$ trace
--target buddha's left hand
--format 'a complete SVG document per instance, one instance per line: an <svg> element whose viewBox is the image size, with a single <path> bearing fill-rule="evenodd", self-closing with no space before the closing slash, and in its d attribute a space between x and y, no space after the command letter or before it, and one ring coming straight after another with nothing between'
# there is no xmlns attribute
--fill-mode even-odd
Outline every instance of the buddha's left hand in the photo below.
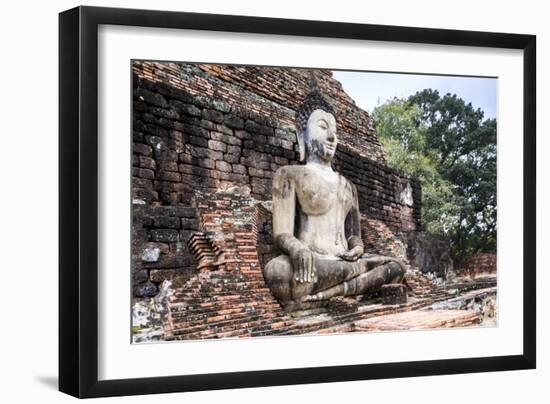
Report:
<svg viewBox="0 0 550 404"><path fill-rule="evenodd" d="M355 261L357 260L363 255L364 251L363 247L360 246L356 246L351 249L347 251L344 253L337 255L341 258L347 261Z"/></svg>

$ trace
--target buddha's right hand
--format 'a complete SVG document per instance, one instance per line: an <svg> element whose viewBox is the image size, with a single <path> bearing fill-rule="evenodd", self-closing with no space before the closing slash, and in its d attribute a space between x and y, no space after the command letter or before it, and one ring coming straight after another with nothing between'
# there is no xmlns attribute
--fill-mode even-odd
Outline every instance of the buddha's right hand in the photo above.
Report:
<svg viewBox="0 0 550 404"><path fill-rule="evenodd" d="M308 248L303 248L291 253L291 259L294 271L294 278L297 283L314 282L316 277L315 273L314 254Z"/></svg>

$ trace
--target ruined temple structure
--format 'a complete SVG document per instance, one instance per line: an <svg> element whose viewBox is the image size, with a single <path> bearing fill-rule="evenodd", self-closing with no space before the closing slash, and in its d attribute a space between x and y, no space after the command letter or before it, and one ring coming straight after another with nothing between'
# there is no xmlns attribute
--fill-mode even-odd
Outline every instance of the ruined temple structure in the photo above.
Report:
<svg viewBox="0 0 550 404"><path fill-rule="evenodd" d="M474 278L484 276L488 276L495 275L497 271L497 261L496 254L483 253L467 257L465 260L464 260L456 271L458 275L473 277Z"/></svg>
<svg viewBox="0 0 550 404"><path fill-rule="evenodd" d="M272 295L263 278L262 267L277 254L273 247L271 212L271 190L273 174L282 166L299 164L294 113L309 90L309 73L305 69L133 61L133 75L132 284L134 342L156 339L163 340L319 333L400 328L394 322L406 324L411 318L401 318L409 312L417 314L448 298L447 291L421 272L444 274L452 267L448 253L448 243L421 233L421 188L418 181L387 167L385 150L377 137L372 117L355 104L329 70L317 70L318 84L336 107L338 145L333 167L354 183L357 189L365 250L370 253L389 255L403 260L408 266L406 281L411 299L406 303L382 304L376 295L369 304L362 304L361 299L336 299L324 310L296 315L286 313ZM444 327L477 324L481 319L476 313L463 312L455 316L449 314L417 323ZM470 286L465 304L481 296L491 296L496 285L486 280L478 294ZM377 317L398 316L386 324Z"/></svg>

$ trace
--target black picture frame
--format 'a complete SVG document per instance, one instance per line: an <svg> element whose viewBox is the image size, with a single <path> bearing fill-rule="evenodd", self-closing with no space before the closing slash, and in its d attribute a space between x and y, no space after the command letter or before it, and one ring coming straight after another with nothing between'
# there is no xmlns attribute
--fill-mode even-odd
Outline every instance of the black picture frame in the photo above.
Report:
<svg viewBox="0 0 550 404"><path fill-rule="evenodd" d="M59 15L59 247L59 391L81 398L175 392L345 381L525 369L536 368L536 157L536 36L527 35L313 21L159 11L86 7L76 7ZM523 140L524 144L523 167L523 224L523 354L519 355L341 366L304 368L98 381L98 138L98 28L100 24L317 37L498 48L523 49L524 70L523 83Z"/></svg>

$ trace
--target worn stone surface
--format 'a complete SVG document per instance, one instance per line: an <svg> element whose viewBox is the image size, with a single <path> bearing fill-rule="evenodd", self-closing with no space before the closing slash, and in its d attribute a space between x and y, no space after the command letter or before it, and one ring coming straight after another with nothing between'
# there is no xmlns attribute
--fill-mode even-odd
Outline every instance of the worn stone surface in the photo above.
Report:
<svg viewBox="0 0 550 404"><path fill-rule="evenodd" d="M142 254L142 261L149 262L157 262L160 256L160 248L156 247L145 247Z"/></svg>
<svg viewBox="0 0 550 404"><path fill-rule="evenodd" d="M159 292L155 297L135 298L132 309L132 341L135 343L152 341L165 339L165 332L164 327L166 322L167 308L167 300L173 292L171 281L163 281L159 286Z"/></svg>

